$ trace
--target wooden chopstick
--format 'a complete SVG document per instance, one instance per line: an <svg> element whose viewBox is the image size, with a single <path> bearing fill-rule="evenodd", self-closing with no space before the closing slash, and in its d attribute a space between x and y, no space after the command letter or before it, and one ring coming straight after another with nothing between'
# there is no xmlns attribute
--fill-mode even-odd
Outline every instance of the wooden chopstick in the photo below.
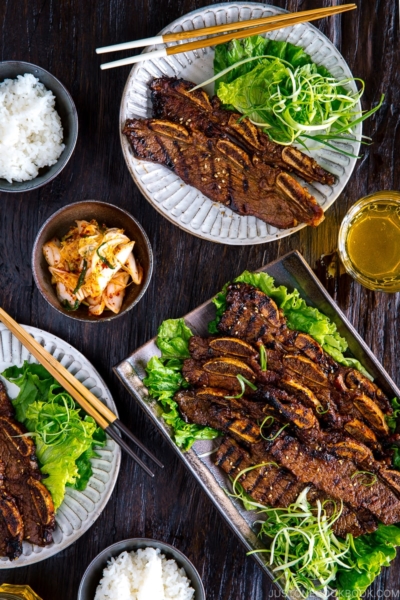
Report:
<svg viewBox="0 0 400 600"><path fill-rule="evenodd" d="M95 53L100 54L160 44L173 42L222 33L263 25L281 22L293 17L294 13L281 13L272 16L212 26L193 30L171 33L109 46L97 48ZM300 17L307 17L307 20L316 15L320 15L316 18L321 18L325 15L330 16L332 8L339 8L337 7L327 7L325 8L313 9L296 13ZM339 7L348 10L356 9L356 4L349 4Z"/></svg>
<svg viewBox="0 0 400 600"><path fill-rule="evenodd" d="M115 431L115 427L123 432L151 458L161 469L163 465L119 420L117 416L48 352L6 312L0 307L0 320L61 385L78 403L84 411L94 419L98 425L116 441L149 475L155 477L152 472L120 437Z"/></svg>
<svg viewBox="0 0 400 600"><path fill-rule="evenodd" d="M99 65L102 70L140 62L155 58L161 58L180 53L187 52L225 43L235 39L241 39L250 36L257 35L298 24L303 22L316 20L358 8L354 3L345 5L316 10L314 15L306 16L302 13L291 13L282 18L276 23L265 24L258 27L254 27L248 28L243 31L236 31L207 39L172 46L151 52L106 63ZM198 30L194 30L194 33Z"/></svg>

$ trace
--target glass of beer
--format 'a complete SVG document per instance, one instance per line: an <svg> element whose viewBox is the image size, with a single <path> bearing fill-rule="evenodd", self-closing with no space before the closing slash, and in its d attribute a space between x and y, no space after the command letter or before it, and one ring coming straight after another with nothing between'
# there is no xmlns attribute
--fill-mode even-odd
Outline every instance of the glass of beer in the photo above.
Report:
<svg viewBox="0 0 400 600"><path fill-rule="evenodd" d="M338 243L339 254L346 271L356 280L364 286L373 290L387 292L400 292L400 193L395 191L380 191L365 197L354 204L346 215L341 225Z"/></svg>

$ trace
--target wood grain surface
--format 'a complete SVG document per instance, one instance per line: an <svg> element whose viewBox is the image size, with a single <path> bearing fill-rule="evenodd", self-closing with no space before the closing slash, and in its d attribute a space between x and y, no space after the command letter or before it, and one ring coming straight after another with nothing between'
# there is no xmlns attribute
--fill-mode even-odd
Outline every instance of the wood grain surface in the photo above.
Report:
<svg viewBox="0 0 400 600"><path fill-rule="evenodd" d="M349 207L359 198L380 189L400 189L400 171L396 168L400 143L399 110L400 91L398 3L393 0L358 0L358 10L316 24L337 45L355 76L363 78L367 84L362 106L368 108L386 94L383 107L365 126L364 133L373 137L373 145L363 147L363 154L344 193L327 212L325 222L315 230L305 229L290 237L270 244L243 248L213 244L188 235L161 217L139 193L123 161L118 132L119 104L129 67L101 72L95 47L151 36L182 14L208 4L210 0L0 0L0 55L2 60L25 60L44 67L61 80L73 95L79 115L80 131L76 151L66 168L54 181L39 190L19 195L0 193L0 305L21 323L34 325L60 336L86 355L99 371L112 391L122 419L166 465L152 482L130 459L124 456L119 480L109 504L93 527L76 543L53 558L30 567L0 572L0 582L29 583L44 600L74 600L86 565L107 545L129 537L149 537L169 542L187 554L201 573L209 600L257 600L280 597L278 592L240 545L206 497L112 373L112 367L155 334L162 319L181 316L212 296L225 282L245 269L255 269L292 249L299 249L395 381L400 384L400 326L399 322L400 294L386 295L366 290L343 274L327 280L321 256L335 251L339 225ZM61 315L48 306L35 287L30 266L30 256L34 238L42 222L57 209L72 202L91 198L105 200L129 210L143 225L154 248L155 273L144 299L127 315L109 324L81 324ZM399 588L400 564L399 557L374 585L368 598L388 597ZM294 11L341 3L334 0L269 0L271 4Z"/></svg>

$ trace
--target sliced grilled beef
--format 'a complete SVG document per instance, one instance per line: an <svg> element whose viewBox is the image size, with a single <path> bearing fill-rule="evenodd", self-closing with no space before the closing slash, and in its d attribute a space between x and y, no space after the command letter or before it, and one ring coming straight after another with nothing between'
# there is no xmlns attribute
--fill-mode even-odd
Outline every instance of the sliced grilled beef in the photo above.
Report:
<svg viewBox="0 0 400 600"><path fill-rule="evenodd" d="M386 484L378 478L376 483L367 488L357 475L358 470L355 464L349 460L338 459L324 449L320 451L310 449L292 436L286 435L278 438L272 445L269 451L278 463L292 472L298 480L307 483L312 483L333 498L343 501L355 509L363 508L369 511L385 524L393 524L400 521L400 500Z"/></svg>
<svg viewBox="0 0 400 600"><path fill-rule="evenodd" d="M6 481L6 488L15 500L22 517L24 525L24 539L32 543L41 546L49 545L53 540L52 536L55 526L54 505L50 494L47 489L42 483L32 476L26 479Z"/></svg>
<svg viewBox="0 0 400 600"><path fill-rule="evenodd" d="M256 378L254 371L242 360L225 357L217 357L204 362L196 361L192 359L185 359L182 370L183 377L192 385L196 387L212 387L221 388L237 394L241 392L241 386L236 375L241 375L250 382L254 382ZM251 389L246 385L246 390Z"/></svg>
<svg viewBox="0 0 400 600"><path fill-rule="evenodd" d="M307 485L296 478L286 469L277 466L274 457L263 448L251 454L238 445L232 438L226 437L219 448L214 462L233 478L237 477L241 471L257 464L265 464L249 471L240 476L238 480L246 492L256 501L267 506L286 508L294 502ZM376 520L367 510L355 512L344 503L341 515L334 525L335 534L345 537L348 532L358 536L375 530L377 526ZM308 486L309 490L307 498L311 505L315 505L317 500L322 501L329 517L337 508L337 502L328 503L329 496L312 486Z"/></svg>
<svg viewBox="0 0 400 600"><path fill-rule="evenodd" d="M211 99L202 89L191 91L196 86L191 82L175 78L163 77L154 80L150 86L152 92L153 110L153 116L158 119L166 119L182 124L193 130L200 130L209 138L233 140L251 154L253 164L265 163L282 169L288 172L292 171L307 181L317 181L324 184L332 185L335 181L335 177L322 168L316 161L298 150L292 146L282 146L271 141L268 136L250 122L250 120L237 113L223 109L219 100L216 96Z"/></svg>
<svg viewBox="0 0 400 600"><path fill-rule="evenodd" d="M270 370L280 375L273 383L302 398L302 402L309 406L314 404L319 413L324 415L322 420L334 428L340 429L345 428L348 433L369 446L379 454L383 452L377 441L377 434L384 445L389 446L393 443L384 416L392 413L392 409L387 398L377 386L353 369L342 367L326 354L318 343L306 334L292 331L287 328L285 318L274 302L259 290L247 284L236 283L228 286L227 301L227 309L223 315L218 327L223 335L237 337L256 347L262 342L266 348L268 368L267 377L271 381ZM262 381L262 375L257 371L257 379ZM321 403L321 408L317 409L317 403Z"/></svg>
<svg viewBox="0 0 400 600"><path fill-rule="evenodd" d="M35 544L42 546L51 543L55 526L54 505L50 494L46 487L41 483L42 477L35 454L35 446L30 436L25 436L27 430L13 418L13 408L7 396L4 385L0 381L0 448L1 482L0 491L3 495L4 507L14 511L15 519L17 519L16 507L24 528L14 527L13 531L17 531L17 539L23 534L23 538ZM5 553L8 544L5 530L2 526L2 536L0 540L0 545ZM15 558L20 550L15 548ZM11 546L18 545L12 541Z"/></svg>
<svg viewBox="0 0 400 600"><path fill-rule="evenodd" d="M127 136L134 153L137 157L164 165L176 172L184 182L194 186L212 200L221 203L242 215L253 215L278 228L290 228L302 222L315 227L324 219L323 211L312 195L287 173L268 165L254 166L248 154L232 142L222 139L210 139L199 131L191 131L186 127L166 120L146 119L128 119L122 132Z"/></svg>
<svg viewBox="0 0 400 600"><path fill-rule="evenodd" d="M191 391L180 391L175 394L174 398L178 404L182 415L188 422L195 423L205 426L209 426L218 430L228 432L235 438L250 444L261 440L260 427L240 411L227 406L221 406L210 403L207 399L196 396L195 392Z"/></svg>
<svg viewBox="0 0 400 600"><path fill-rule="evenodd" d="M24 533L24 525L20 511L14 498L6 491L4 483L4 475L5 467L4 463L0 460L0 556L5 556L12 560L18 558L22 552L22 544ZM0 393L6 393L3 389Z"/></svg>

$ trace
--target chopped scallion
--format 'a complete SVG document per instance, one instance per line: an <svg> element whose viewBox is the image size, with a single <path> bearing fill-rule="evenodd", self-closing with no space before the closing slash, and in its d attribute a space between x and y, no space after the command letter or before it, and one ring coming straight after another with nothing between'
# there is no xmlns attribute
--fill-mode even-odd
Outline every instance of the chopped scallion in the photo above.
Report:
<svg viewBox="0 0 400 600"><path fill-rule="evenodd" d="M251 389L254 391L258 388L251 382L242 375L240 374L239 374L236 376L239 382L241 387L241 391L238 395L232 396L225 396L226 399L238 399L242 397L244 395L245 391L245 387L246 385Z"/></svg>
<svg viewBox="0 0 400 600"><path fill-rule="evenodd" d="M261 371L267 371L267 355L265 347L262 343L260 346L260 359Z"/></svg>
<svg viewBox="0 0 400 600"><path fill-rule="evenodd" d="M109 268L111 269L115 269L115 265L111 264L103 255L101 255L99 251L107 242L105 242L98 247L100 248L97 248L96 252L101 261Z"/></svg>

